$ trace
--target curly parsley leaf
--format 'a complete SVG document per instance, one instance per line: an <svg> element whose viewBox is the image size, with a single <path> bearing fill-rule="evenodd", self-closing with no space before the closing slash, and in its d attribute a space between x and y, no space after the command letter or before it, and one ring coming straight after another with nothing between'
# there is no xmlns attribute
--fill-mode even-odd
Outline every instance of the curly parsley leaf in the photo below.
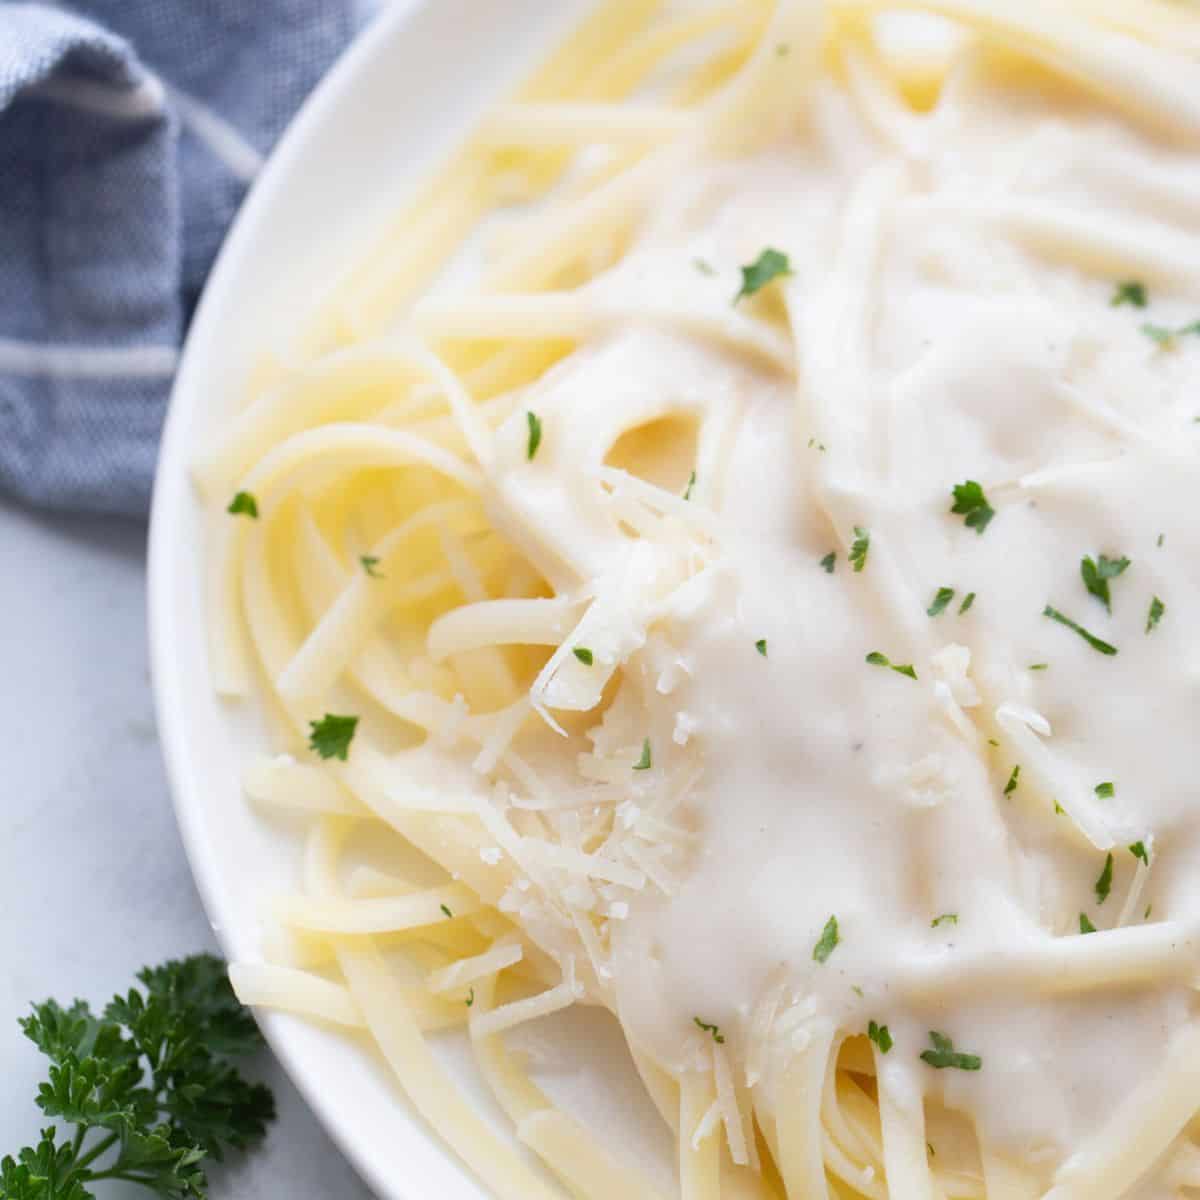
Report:
<svg viewBox="0 0 1200 1200"><path fill-rule="evenodd" d="M854 526L853 531L855 536L848 557L854 572L861 572L866 564L870 546L870 533L862 527Z"/></svg>
<svg viewBox="0 0 1200 1200"><path fill-rule="evenodd" d="M772 248L765 248L753 263L741 267L742 284L734 299L734 305L744 297L755 294L774 280L791 274L791 266L787 255Z"/></svg>
<svg viewBox="0 0 1200 1200"><path fill-rule="evenodd" d="M641 756L639 760L633 765L632 769L639 771L651 769L652 763L652 756L650 739L647 736L643 741Z"/></svg>
<svg viewBox="0 0 1200 1200"><path fill-rule="evenodd" d="M960 1052L955 1050L952 1039L935 1031L930 1031L929 1036L933 1048L922 1052L920 1057L923 1062L936 1069L952 1068L968 1071L976 1071L981 1069L982 1061L979 1056Z"/></svg>
<svg viewBox="0 0 1200 1200"><path fill-rule="evenodd" d="M584 647L575 647L573 650L574 657L583 664L590 667L594 664L594 655L591 649Z"/></svg>
<svg viewBox="0 0 1200 1200"><path fill-rule="evenodd" d="M74 1137L60 1142L58 1127L44 1129L38 1144L0 1161L0 1196L5 1200L92 1200L91 1183L110 1178L135 1183L168 1200L204 1200L207 1184L202 1162L258 1143L275 1114L270 1090L246 1081L230 1061L261 1049L262 1040L252 1019L236 1000L221 960L203 954L140 972L139 987L113 999L99 1018L80 1000L65 1009L52 1000L36 1005L20 1025L28 1038L50 1059L47 1080L41 1084L36 1100L45 1115L75 1127Z"/></svg>
<svg viewBox="0 0 1200 1200"><path fill-rule="evenodd" d="M1086 913L1081 912L1079 915L1079 930L1081 934L1088 934L1097 932L1096 928Z"/></svg>
<svg viewBox="0 0 1200 1200"><path fill-rule="evenodd" d="M865 661L869 664L885 667L912 679L917 681L918 677L912 664L893 664L887 656L877 650L866 654Z"/></svg>
<svg viewBox="0 0 1200 1200"><path fill-rule="evenodd" d="M1096 785L1094 789L1095 795L1101 799L1109 799L1113 797L1115 793L1115 785L1110 781L1105 781Z"/></svg>
<svg viewBox="0 0 1200 1200"><path fill-rule="evenodd" d="M836 563L836 551L830 551L820 560L819 565L826 573L831 574L834 572Z"/></svg>
<svg viewBox="0 0 1200 1200"><path fill-rule="evenodd" d="M1127 305L1141 309L1146 307L1148 302L1147 290L1143 282L1132 280L1119 282L1115 288L1109 304L1113 307Z"/></svg>
<svg viewBox="0 0 1200 1200"><path fill-rule="evenodd" d="M536 454L542 440L542 424L538 415L531 411L526 411L526 417L528 429L527 448L527 460L532 461Z"/></svg>
<svg viewBox="0 0 1200 1200"><path fill-rule="evenodd" d="M1080 566L1081 576L1087 591L1103 603L1107 611L1111 613L1111 601L1109 581L1120 576L1130 565L1130 560L1123 556L1117 559L1110 559L1101 553L1096 561L1090 555L1083 558Z"/></svg>
<svg viewBox="0 0 1200 1200"><path fill-rule="evenodd" d="M1158 624L1165 612L1165 604L1155 595L1150 604L1147 617L1145 629L1145 633L1149 634Z"/></svg>
<svg viewBox="0 0 1200 1200"><path fill-rule="evenodd" d="M868 1037L879 1049L882 1054L888 1054L894 1043L887 1025L879 1025L872 1019L868 1025Z"/></svg>
<svg viewBox="0 0 1200 1200"><path fill-rule="evenodd" d="M930 605L927 609L927 616L936 617L944 611L955 595L954 589L946 587L939 587Z"/></svg>
<svg viewBox="0 0 1200 1200"><path fill-rule="evenodd" d="M995 511L988 502L981 486L977 481L968 480L953 487L953 496L954 502L950 510L954 514L963 515L965 527L976 529L977 534L982 535L995 515Z"/></svg>
<svg viewBox="0 0 1200 1200"><path fill-rule="evenodd" d="M1043 615L1075 632L1093 648L1104 655L1113 656L1118 653L1117 648L1095 636L1061 612L1047 604L1043 610Z"/></svg>
<svg viewBox="0 0 1200 1200"><path fill-rule="evenodd" d="M823 964L827 961L840 940L836 916L831 915L828 920L817 943L815 944L812 957L817 962Z"/></svg>
<svg viewBox="0 0 1200 1200"><path fill-rule="evenodd" d="M250 493L245 491L238 491L226 510L231 515L244 515L254 519L258 519L259 513L256 497Z"/></svg>
<svg viewBox="0 0 1200 1200"><path fill-rule="evenodd" d="M339 715L327 713L322 719L310 722L309 747L323 759L335 758L344 762L348 760L349 749L357 728L359 717L350 715Z"/></svg>

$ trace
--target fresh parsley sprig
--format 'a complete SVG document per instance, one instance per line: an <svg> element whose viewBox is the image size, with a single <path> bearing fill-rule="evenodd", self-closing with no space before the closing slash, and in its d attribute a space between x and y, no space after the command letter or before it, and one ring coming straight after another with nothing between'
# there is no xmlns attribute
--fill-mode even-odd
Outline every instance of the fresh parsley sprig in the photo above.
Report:
<svg viewBox="0 0 1200 1200"><path fill-rule="evenodd" d="M227 1150L246 1150L261 1140L276 1111L272 1094L264 1085L247 1083L232 1062L262 1048L262 1038L248 1012L237 1002L220 959L202 954L139 972L139 987L113 999L99 1017L80 999L65 1009L53 1000L34 1005L32 1014L19 1022L27 1037L51 1060L47 1081L40 1086L36 1101L47 1117L75 1128L69 1136L55 1124L43 1129L37 1145L0 1160L0 1200L93 1200L92 1184L108 1179L135 1183L168 1200L200 1200L208 1195L204 1161L222 1158Z"/></svg>
<svg viewBox="0 0 1200 1200"><path fill-rule="evenodd" d="M995 515L995 511L988 502L980 483L974 480L968 480L953 487L952 492L954 502L949 512L963 516L965 527L976 529L977 534L982 535Z"/></svg>

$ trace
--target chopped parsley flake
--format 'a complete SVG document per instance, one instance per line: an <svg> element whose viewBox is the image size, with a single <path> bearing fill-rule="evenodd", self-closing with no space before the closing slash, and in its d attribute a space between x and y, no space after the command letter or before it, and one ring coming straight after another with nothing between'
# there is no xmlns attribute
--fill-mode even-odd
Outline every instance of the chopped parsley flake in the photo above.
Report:
<svg viewBox="0 0 1200 1200"><path fill-rule="evenodd" d="M1065 815L1065 811L1057 800L1054 801L1054 809L1055 815Z"/></svg>
<svg viewBox="0 0 1200 1200"><path fill-rule="evenodd" d="M957 925L958 921L958 913L943 913L931 921L931 928L936 928L943 924L952 924Z"/></svg>
<svg viewBox="0 0 1200 1200"><path fill-rule="evenodd" d="M810 436L807 444L808 448L814 448L821 452L825 452L827 448L825 444L819 441L814 436Z"/></svg>
<svg viewBox="0 0 1200 1200"><path fill-rule="evenodd" d="M854 526L853 530L855 537L848 556L853 570L860 573L866 565L870 544L870 535L868 531L858 526Z"/></svg>
<svg viewBox="0 0 1200 1200"><path fill-rule="evenodd" d="M642 752L639 761L633 765L633 770L646 770L651 768L652 763L651 746L650 740L648 737L643 740Z"/></svg>
<svg viewBox="0 0 1200 1200"><path fill-rule="evenodd" d="M833 574L836 562L836 551L829 551L820 561L819 565L824 569L826 573Z"/></svg>
<svg viewBox="0 0 1200 1200"><path fill-rule="evenodd" d="M975 530L981 536L995 515L995 511L989 504L979 483L973 480L968 480L953 487L954 502L950 511L965 517L964 525Z"/></svg>
<svg viewBox="0 0 1200 1200"><path fill-rule="evenodd" d="M1098 798L1105 799L1113 798L1115 791L1114 784L1110 781L1106 781L1098 784L1094 789L1095 794Z"/></svg>
<svg viewBox="0 0 1200 1200"><path fill-rule="evenodd" d="M1103 904L1110 894L1113 874L1113 856L1110 851L1106 856L1104 868L1094 884L1094 888L1098 904Z"/></svg>
<svg viewBox="0 0 1200 1200"><path fill-rule="evenodd" d="M929 1036L933 1048L922 1052L920 1057L923 1062L936 1069L952 1068L968 1071L976 1071L981 1069L982 1062L979 1056L959 1052L955 1050L952 1039L935 1031L930 1031Z"/></svg>
<svg viewBox="0 0 1200 1200"><path fill-rule="evenodd" d="M1126 305L1138 308L1145 308L1148 301L1146 287L1141 281L1120 281L1116 286L1110 302L1111 306L1116 307Z"/></svg>
<svg viewBox="0 0 1200 1200"><path fill-rule="evenodd" d="M527 411L526 416L528 428L527 453L527 460L533 460L541 442L542 436L542 425L539 416L531 411Z"/></svg>
<svg viewBox="0 0 1200 1200"><path fill-rule="evenodd" d="M469 991L469 995L465 1001L466 1007L472 1007L475 999L475 991L472 985Z"/></svg>
<svg viewBox="0 0 1200 1200"><path fill-rule="evenodd" d="M1172 350L1176 348L1178 337L1190 335L1200 335L1200 321L1194 321L1174 329L1151 323L1146 323L1141 326L1141 332L1147 337L1154 341L1159 348L1165 350Z"/></svg>
<svg viewBox="0 0 1200 1200"><path fill-rule="evenodd" d="M1158 624L1165 612L1165 604L1155 595L1150 604L1147 617L1145 629L1145 633L1149 634Z"/></svg>
<svg viewBox="0 0 1200 1200"><path fill-rule="evenodd" d="M1043 616L1055 621L1074 631L1081 637L1094 649L1103 654L1111 656L1118 654L1117 648L1096 637L1071 619L1049 605L1046 605L1043 611Z"/></svg>
<svg viewBox="0 0 1200 1200"><path fill-rule="evenodd" d="M696 270L702 274L708 276L712 276L716 273L711 264L701 257L693 257L692 263Z"/></svg>
<svg viewBox="0 0 1200 1200"><path fill-rule="evenodd" d="M775 279L792 274L788 255L768 247L762 251L756 261L741 268L742 284L734 299L734 305L744 297L755 294Z"/></svg>
<svg viewBox="0 0 1200 1200"><path fill-rule="evenodd" d="M367 575L373 578L380 579L385 577L375 570L380 560L377 556L364 555L360 557L360 563Z"/></svg>
<svg viewBox="0 0 1200 1200"><path fill-rule="evenodd" d="M879 1025L872 1019L868 1025L868 1037L879 1049L882 1054L887 1054L894 1044L887 1025Z"/></svg>
<svg viewBox="0 0 1200 1200"><path fill-rule="evenodd" d="M682 496L685 501L690 501L692 497L694 487L696 483L696 472L693 470L690 474L689 479Z"/></svg>
<svg viewBox="0 0 1200 1200"><path fill-rule="evenodd" d="M940 615L946 608L955 595L954 588L940 587L937 591L930 606L927 610L927 616L934 617Z"/></svg>
<svg viewBox="0 0 1200 1200"><path fill-rule="evenodd" d="M594 657L593 653L589 648L583 647L574 647L573 653L577 660L589 667L593 665L594 661Z"/></svg>
<svg viewBox="0 0 1200 1200"><path fill-rule="evenodd" d="M696 1026L702 1031L711 1034L714 1042L718 1044L722 1044L726 1041L724 1035L720 1033L718 1025L704 1022L697 1016L693 1018Z"/></svg>
<svg viewBox="0 0 1200 1200"><path fill-rule="evenodd" d="M1081 912L1079 915L1079 930L1081 934L1088 934L1096 932L1096 928L1092 922L1088 917L1086 913Z"/></svg>
<svg viewBox="0 0 1200 1200"><path fill-rule="evenodd" d="M1156 543L1157 547L1161 548L1163 546L1165 538L1165 533L1160 533L1157 538Z"/></svg>
<svg viewBox="0 0 1200 1200"><path fill-rule="evenodd" d="M965 614L972 606L976 597L976 593L972 591L965 596L958 610L959 615Z"/></svg>
<svg viewBox="0 0 1200 1200"><path fill-rule="evenodd" d="M452 918L453 916L452 912L448 906L444 904L440 904L440 908L444 915L448 918Z"/></svg>
<svg viewBox="0 0 1200 1200"><path fill-rule="evenodd" d="M911 664L896 665L892 663L888 657L878 650L866 654L865 660L868 664L880 666L889 668L914 680L918 678L914 668Z"/></svg>
<svg viewBox="0 0 1200 1200"><path fill-rule="evenodd" d="M354 736L359 720L359 716L346 716L327 713L321 720L310 722L309 747L323 759L337 758L342 761L347 761L350 744Z"/></svg>
<svg viewBox="0 0 1200 1200"><path fill-rule="evenodd" d="M1148 920L1151 915L1153 906L1152 905L1148 905L1144 912L1143 920Z"/></svg>
<svg viewBox="0 0 1200 1200"><path fill-rule="evenodd" d="M1130 560L1123 556L1117 559L1110 559L1101 553L1097 562L1087 555L1082 559L1080 569L1083 581L1088 592L1100 600L1105 606L1107 611L1111 613L1111 603L1109 580L1120 576L1130 566Z"/></svg>
<svg viewBox="0 0 1200 1200"><path fill-rule="evenodd" d="M755 642L755 646L758 653L764 657L767 657L767 639L760 639Z"/></svg>
<svg viewBox="0 0 1200 1200"><path fill-rule="evenodd" d="M1020 771L1020 765L1018 764L1013 767L1008 780L1003 791L1004 796L1011 795L1018 787Z"/></svg>
<svg viewBox="0 0 1200 1200"><path fill-rule="evenodd" d="M813 954L813 959L819 963L823 964L827 961L834 949L840 942L836 916L831 915L823 929L822 935L814 947Z"/></svg>
<svg viewBox="0 0 1200 1200"><path fill-rule="evenodd" d="M1029 664L1028 670L1033 671L1043 671L1048 669L1049 664L1044 662Z"/></svg>
<svg viewBox="0 0 1200 1200"><path fill-rule="evenodd" d="M256 499L250 492L238 491L228 507L227 512L233 515L244 515L254 519L258 519L259 513Z"/></svg>
<svg viewBox="0 0 1200 1200"><path fill-rule="evenodd" d="M856 995L863 999L864 993L862 988L857 985L852 985L852 991L854 991Z"/></svg>
<svg viewBox="0 0 1200 1200"><path fill-rule="evenodd" d="M1147 849L1143 841L1140 840L1128 846L1128 848L1135 858L1139 859L1147 866L1149 866L1149 858Z"/></svg>

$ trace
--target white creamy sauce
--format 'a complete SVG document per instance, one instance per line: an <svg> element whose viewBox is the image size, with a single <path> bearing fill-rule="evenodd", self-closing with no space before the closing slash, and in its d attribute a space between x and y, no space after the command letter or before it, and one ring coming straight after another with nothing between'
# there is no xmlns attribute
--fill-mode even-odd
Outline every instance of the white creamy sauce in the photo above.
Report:
<svg viewBox="0 0 1200 1200"><path fill-rule="evenodd" d="M973 1115L987 1136L1026 1157L1062 1159L1159 1065L1169 1037L1194 1012L1193 992L1179 980L1054 995L1015 969L971 979L968 967L1079 934L1081 912L1102 932L1116 927L1139 865L1127 846L1142 840L1153 863L1127 923L1200 922L1200 775L1193 750L1200 725L1200 423L1200 336L1161 350L1140 325L1180 326L1200 317L1200 288L1148 277L1149 309L1109 305L1116 280L1102 263L1088 276L979 213L988 199L1058 205L1135 229L1169 227L1176 238L1200 238L1200 171L1194 158L1099 110L1053 96L962 81L964 116L928 129L926 161L903 162L866 129L848 99L830 89L814 107L813 129L748 161L694 166L674 180L635 251L594 289L597 295L678 296L726 307L740 280L737 268L771 245L788 253L794 274L782 284L793 325L803 330L798 381L702 340L635 321L573 354L536 388L508 427L495 511L505 529L532 522L541 540L527 551L558 588L574 592L627 566L632 540L615 528L595 475L619 432L675 412L701 420L694 503L717 511L716 550L683 605L651 617L650 637L614 641L659 771L701 765L677 818L700 835L674 892L630 891L625 919L611 921L617 1009L633 1040L682 1069L705 1047L693 1018L720 1024L733 1054L744 1056L749 1019L767 988L785 980L782 1008L807 1006L850 1034L886 1022L895 1041L887 1062L917 1088ZM880 252L852 279L845 270L853 213L876 188ZM934 1029L983 1060L980 1071L933 1070L918 1059ZM996 515L981 534L950 512L954 485L979 480ZM1080 560L1103 554L1131 562L1110 584L1112 613L1083 587ZM1119 651L1107 656L1042 611L1049 604ZM540 413L544 435L534 462L525 461L525 406ZM861 573L847 561L854 525L870 531L870 551ZM823 964L813 952L831 915L840 940ZM874 651L915 670L918 679L864 661ZM911 982L925 968L952 983L922 991ZM1111 848L1111 892L1099 903L1095 888ZM941 586L955 594L940 616L925 614ZM1145 629L1154 596L1166 606L1157 627Z"/></svg>

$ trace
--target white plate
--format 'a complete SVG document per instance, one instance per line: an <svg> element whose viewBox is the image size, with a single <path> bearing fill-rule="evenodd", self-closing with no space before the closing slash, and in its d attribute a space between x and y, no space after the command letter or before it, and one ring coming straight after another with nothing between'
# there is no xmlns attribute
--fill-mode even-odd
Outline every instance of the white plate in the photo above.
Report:
<svg viewBox="0 0 1200 1200"><path fill-rule="evenodd" d="M396 0L347 53L306 104L272 155L225 243L192 326L175 385L161 452L150 536L149 602L151 652L159 729L184 845L215 932L228 958L259 959L264 897L296 887L298 837L295 828L271 823L248 808L239 785L242 764L260 742L252 706L224 706L212 692L202 616L204 563L199 508L188 477L193 457L240 405L250 364L258 352L285 339L312 299L377 233L403 196L456 140L490 99L505 91L587 5L586 0ZM371 1054L353 1041L286 1016L271 1013L261 1020L266 1037L314 1111L374 1190L396 1200L478 1200L483 1194L454 1159L408 1111L395 1085ZM578 1081L625 1055L611 1022L577 1013L538 1035L544 1043L569 1037ZM606 1094L587 1087L581 1117L607 1124L623 1109L637 1131L659 1125L633 1088ZM461 1047L443 1047L455 1075L469 1082L472 1074ZM656 1157L653 1134L640 1149Z"/></svg>

